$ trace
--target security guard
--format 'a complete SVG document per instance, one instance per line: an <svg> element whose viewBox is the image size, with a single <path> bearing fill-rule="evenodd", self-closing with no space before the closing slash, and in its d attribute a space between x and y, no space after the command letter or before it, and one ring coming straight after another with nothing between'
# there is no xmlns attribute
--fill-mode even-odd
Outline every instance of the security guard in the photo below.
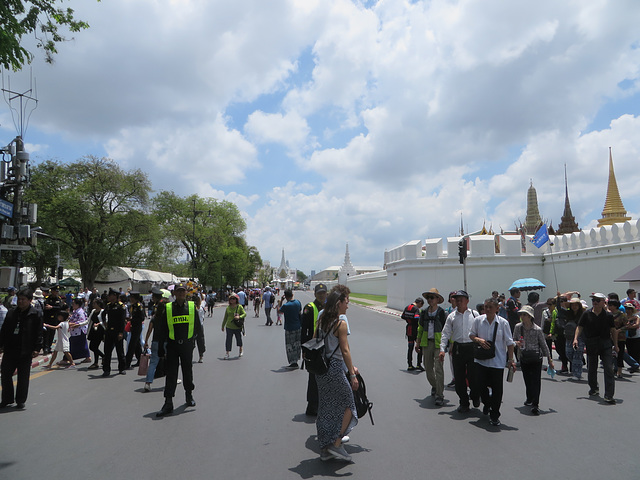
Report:
<svg viewBox="0 0 640 480"><path fill-rule="evenodd" d="M186 301L187 290L185 285L181 283L174 287L175 302L167 303L163 312L159 312L159 317L155 326L158 337L159 356L165 356L164 342L167 341L165 362L166 378L164 395L166 400L160 411L156 413L157 418L173 413L173 402L177 381L179 362L182 369L183 384L186 396L186 406L196 406L192 393L195 387L193 382L192 359L196 337L203 334L198 312L193 301Z"/></svg>
<svg viewBox="0 0 640 480"><path fill-rule="evenodd" d="M111 369L111 359L113 348L115 347L118 360L118 370L121 375L125 375L125 357L123 343L126 311L124 305L119 300L119 292L111 288L109 291L107 298L108 303L104 311L106 317L103 321L105 328L103 367L103 377L109 376Z"/></svg>
<svg viewBox="0 0 640 480"><path fill-rule="evenodd" d="M55 326L59 324L58 319L58 315L62 310L66 310L68 308L64 299L59 296L59 285L53 285L50 289L50 293L46 298L44 302L43 322ZM56 331L55 329L48 329L44 332L43 345L43 354L51 354L51 348Z"/></svg>
<svg viewBox="0 0 640 480"><path fill-rule="evenodd" d="M320 283L315 286L314 292L315 296L313 301L304 306L302 317L301 343L303 344L312 338L316 329L319 312L324 309L327 296L327 288L325 284ZM316 379L314 374L309 373L307 392L307 404L306 415L311 416L317 415L318 401L318 395Z"/></svg>
<svg viewBox="0 0 640 480"><path fill-rule="evenodd" d="M140 357L142 353L140 341L141 334L143 329L143 325L146 318L146 314L140 293L136 291L132 291L130 294L130 303L131 329L130 333L131 337L126 355L126 369L132 368L132 362L134 353L138 362L133 367L139 366Z"/></svg>

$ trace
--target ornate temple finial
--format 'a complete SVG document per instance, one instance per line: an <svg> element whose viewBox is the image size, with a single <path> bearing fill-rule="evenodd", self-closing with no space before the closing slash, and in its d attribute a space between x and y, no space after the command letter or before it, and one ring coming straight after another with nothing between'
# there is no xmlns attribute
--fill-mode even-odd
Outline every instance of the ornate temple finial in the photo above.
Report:
<svg viewBox="0 0 640 480"><path fill-rule="evenodd" d="M613 165L611 147L609 147L609 176L605 204L602 213L602 218L598 220L598 227L605 225L612 225L616 223L622 223L631 220L631 217L627 216L627 212L623 205L618 188Z"/></svg>
<svg viewBox="0 0 640 480"><path fill-rule="evenodd" d="M566 164L564 165L565 173L565 202L564 211L558 229L555 233L558 235L575 232L579 231L579 228L574 216L573 216L570 205L568 194L568 182L567 175Z"/></svg>
<svg viewBox="0 0 640 480"><path fill-rule="evenodd" d="M539 212L537 198L537 194L531 180L531 184L528 190L527 197L527 213L524 226L525 228L525 233L534 234L542 223L542 220Z"/></svg>

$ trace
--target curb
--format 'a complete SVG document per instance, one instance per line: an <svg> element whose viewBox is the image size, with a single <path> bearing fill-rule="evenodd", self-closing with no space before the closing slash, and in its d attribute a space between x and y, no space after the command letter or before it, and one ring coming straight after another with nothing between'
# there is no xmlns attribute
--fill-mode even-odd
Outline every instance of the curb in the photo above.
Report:
<svg viewBox="0 0 640 480"><path fill-rule="evenodd" d="M37 368L38 367L48 362L50 359L49 355L37 357L32 361L31 365L31 369ZM17 374L17 370L13 372L12 376L16 376Z"/></svg>

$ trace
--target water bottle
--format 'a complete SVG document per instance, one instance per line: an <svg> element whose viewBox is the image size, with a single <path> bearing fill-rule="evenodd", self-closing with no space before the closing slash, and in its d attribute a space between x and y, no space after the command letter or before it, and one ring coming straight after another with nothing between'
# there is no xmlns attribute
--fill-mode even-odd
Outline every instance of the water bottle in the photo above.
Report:
<svg viewBox="0 0 640 480"><path fill-rule="evenodd" d="M521 336L520 339L520 347L523 351L525 348L525 341L523 336Z"/></svg>

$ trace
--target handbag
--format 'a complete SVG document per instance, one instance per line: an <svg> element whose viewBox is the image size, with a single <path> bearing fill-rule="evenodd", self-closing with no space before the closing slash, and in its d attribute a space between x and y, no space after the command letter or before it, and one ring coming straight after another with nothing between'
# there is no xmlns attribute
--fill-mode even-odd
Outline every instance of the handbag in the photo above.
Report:
<svg viewBox="0 0 640 480"><path fill-rule="evenodd" d="M137 372L139 376L146 376L148 371L149 364L150 358L150 354L146 353L145 353L141 355L139 364L138 368L138 372Z"/></svg>
<svg viewBox="0 0 640 480"><path fill-rule="evenodd" d="M240 317L236 318L235 315L237 314L238 306L237 306L235 311L234 313L234 317L232 320L232 321L238 328L243 329L244 327L244 323L245 319Z"/></svg>
<svg viewBox="0 0 640 480"><path fill-rule="evenodd" d="M520 354L520 360L521 364L529 365L537 363L541 360L540 356L538 352L534 350L521 350L519 356Z"/></svg>
<svg viewBox="0 0 640 480"><path fill-rule="evenodd" d="M322 337L318 337L319 327L316 331L316 337L313 338L306 342L301 346L303 359L306 370L310 373L317 375L325 374L329 368L329 360L335 353L339 347L339 343L331 354L327 359L325 352L326 351L325 342L326 334ZM333 328L333 325L329 330L330 333Z"/></svg>
<svg viewBox="0 0 640 480"><path fill-rule="evenodd" d="M474 358L480 360L487 360L495 357L495 341L497 332L498 324L497 317L494 321L496 322L494 326L493 338L492 341L488 341L490 348L488 349L483 348L480 344L474 342L474 348L473 352L474 354Z"/></svg>

